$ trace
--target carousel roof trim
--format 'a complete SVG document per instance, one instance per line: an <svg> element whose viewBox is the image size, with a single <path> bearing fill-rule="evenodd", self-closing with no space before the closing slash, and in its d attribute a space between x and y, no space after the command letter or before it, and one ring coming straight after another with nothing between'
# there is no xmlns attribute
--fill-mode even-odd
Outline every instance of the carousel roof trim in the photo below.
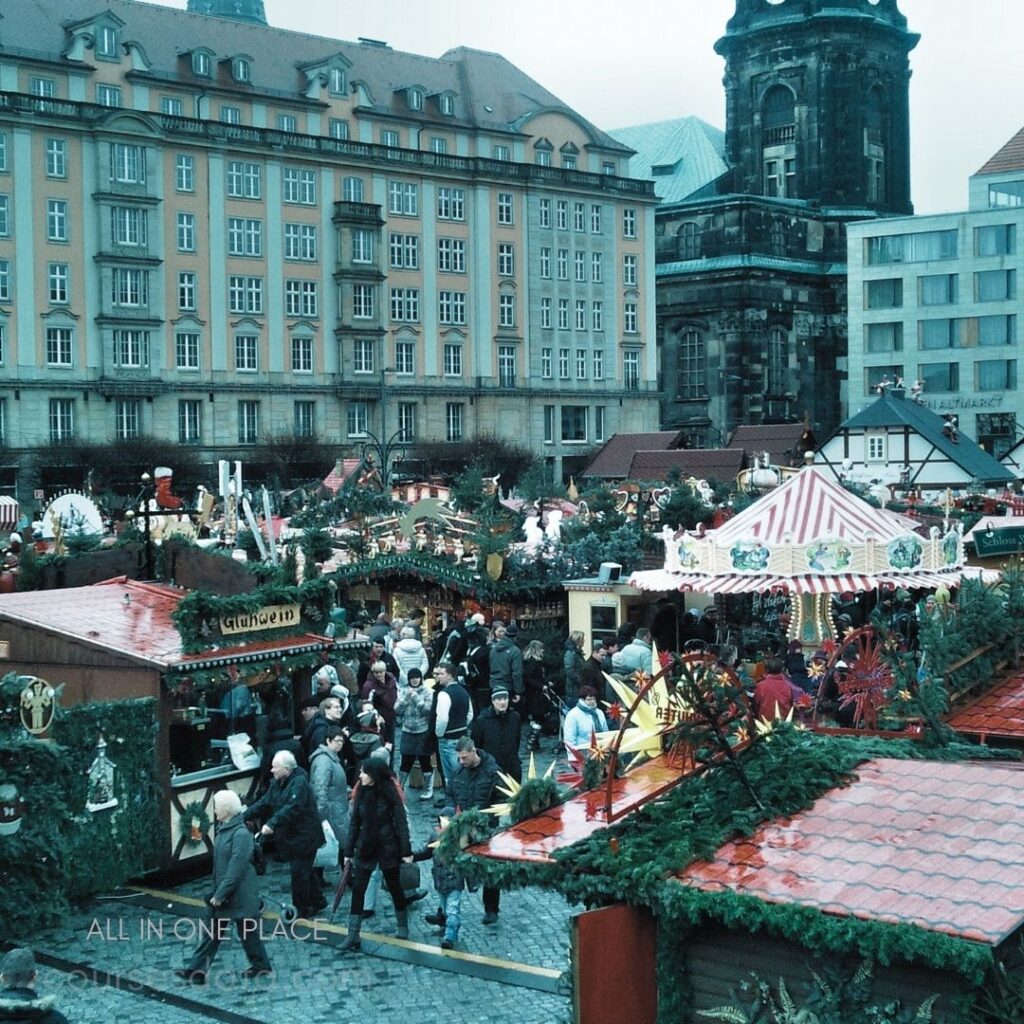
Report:
<svg viewBox="0 0 1024 1024"><path fill-rule="evenodd" d="M709 892L730 891L769 903L810 907L831 915L909 925L996 947L1024 926L1024 771L1018 766L970 763L944 763L940 772L933 762L879 759L862 764L852 785L833 788L800 814L763 823L753 835L724 843L711 860L692 863L674 876L684 885Z"/></svg>

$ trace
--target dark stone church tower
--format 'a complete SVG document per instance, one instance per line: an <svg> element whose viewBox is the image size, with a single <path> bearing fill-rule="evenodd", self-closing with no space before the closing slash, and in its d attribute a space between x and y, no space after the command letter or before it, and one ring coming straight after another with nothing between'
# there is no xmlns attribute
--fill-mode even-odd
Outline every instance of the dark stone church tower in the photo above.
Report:
<svg viewBox="0 0 1024 1024"><path fill-rule="evenodd" d="M920 38L909 30L895 0L737 0L736 12L714 49L726 59L726 156L733 169L732 192L816 201L823 206L858 207L890 214L910 214L909 105L909 54Z"/></svg>
<svg viewBox="0 0 1024 1024"><path fill-rule="evenodd" d="M191 12L216 16L238 21L267 25L267 21L262 0L188 0L187 10Z"/></svg>

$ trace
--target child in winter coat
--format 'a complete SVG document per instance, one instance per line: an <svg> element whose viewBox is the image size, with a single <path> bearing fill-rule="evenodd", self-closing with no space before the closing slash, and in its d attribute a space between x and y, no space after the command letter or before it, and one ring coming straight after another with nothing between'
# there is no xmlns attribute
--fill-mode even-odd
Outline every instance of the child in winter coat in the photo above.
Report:
<svg viewBox="0 0 1024 1024"><path fill-rule="evenodd" d="M432 875L433 883L439 899L439 905L436 913L425 915L426 922L444 929L440 947L447 950L453 949L458 938L461 921L461 904L465 881L454 867L444 862L436 847L428 846L414 853L413 857L414 861L432 860ZM455 816L455 808L448 807L441 812L434 837L435 843L442 832L441 819Z"/></svg>

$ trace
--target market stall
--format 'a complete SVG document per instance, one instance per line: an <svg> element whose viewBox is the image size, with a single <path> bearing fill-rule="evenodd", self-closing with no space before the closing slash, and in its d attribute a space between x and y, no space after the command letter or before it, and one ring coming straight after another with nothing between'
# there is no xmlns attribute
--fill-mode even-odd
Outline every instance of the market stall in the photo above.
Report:
<svg viewBox="0 0 1024 1024"><path fill-rule="evenodd" d="M0 654L4 670L41 678L54 687L64 684L62 704L147 697L157 700L158 729L156 754L168 843L158 868L177 868L200 863L212 852L212 793L226 787L249 799L258 784L262 747L272 718L296 728L298 698L311 692L310 677L315 668L333 658L368 647L368 641L335 639L305 630L302 602L258 604L260 597L206 598L205 611L185 620L179 612L190 592L178 587L134 581L122 577L89 587L10 594L0 597ZM209 610L222 606L223 614L212 620ZM202 637L190 636L195 621Z"/></svg>

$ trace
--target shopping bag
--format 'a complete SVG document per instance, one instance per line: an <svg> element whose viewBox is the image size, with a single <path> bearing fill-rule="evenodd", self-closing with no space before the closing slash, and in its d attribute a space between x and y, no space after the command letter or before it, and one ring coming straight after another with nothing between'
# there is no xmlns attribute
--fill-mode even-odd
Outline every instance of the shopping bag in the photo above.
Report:
<svg viewBox="0 0 1024 1024"><path fill-rule="evenodd" d="M314 868L329 868L337 866L339 859L339 843L328 821L324 820L322 825L325 842L317 851L314 862Z"/></svg>

